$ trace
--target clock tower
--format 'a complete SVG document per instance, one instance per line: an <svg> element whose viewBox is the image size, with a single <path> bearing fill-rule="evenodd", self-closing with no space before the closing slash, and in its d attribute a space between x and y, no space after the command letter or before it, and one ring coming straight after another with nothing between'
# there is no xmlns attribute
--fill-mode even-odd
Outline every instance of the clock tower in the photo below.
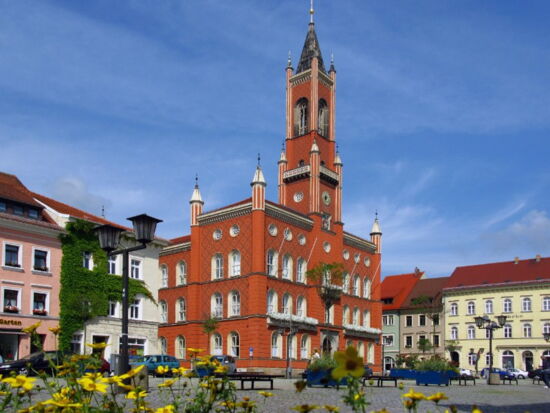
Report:
<svg viewBox="0 0 550 413"><path fill-rule="evenodd" d="M332 60L327 72L319 45L311 11L311 18L302 52L295 71L289 57L286 72L286 128L285 145L279 161L278 188L279 203L308 215L321 216L323 228L330 230L333 224L341 223L342 179L342 162L337 152L335 140L335 102L336 72Z"/></svg>

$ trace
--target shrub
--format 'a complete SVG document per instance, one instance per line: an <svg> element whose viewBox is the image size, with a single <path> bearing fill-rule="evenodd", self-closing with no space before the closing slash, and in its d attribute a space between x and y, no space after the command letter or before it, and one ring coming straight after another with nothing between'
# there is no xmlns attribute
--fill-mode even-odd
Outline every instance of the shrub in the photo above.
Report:
<svg viewBox="0 0 550 413"><path fill-rule="evenodd" d="M451 365L449 361L436 355L428 359L420 361L416 364L416 370L423 371L442 371L455 370L455 368Z"/></svg>
<svg viewBox="0 0 550 413"><path fill-rule="evenodd" d="M308 367L308 369L312 371L327 370L334 368L338 365L337 364L336 361L330 356L324 355L323 356L312 361Z"/></svg>

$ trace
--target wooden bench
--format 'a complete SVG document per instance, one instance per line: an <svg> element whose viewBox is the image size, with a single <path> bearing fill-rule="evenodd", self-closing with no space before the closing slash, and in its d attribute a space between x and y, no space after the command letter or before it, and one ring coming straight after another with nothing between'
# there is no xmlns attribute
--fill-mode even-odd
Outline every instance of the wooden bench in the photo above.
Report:
<svg viewBox="0 0 550 413"><path fill-rule="evenodd" d="M533 384L540 384L542 380L542 378L538 376L534 376L532 380L533 380Z"/></svg>
<svg viewBox="0 0 550 413"><path fill-rule="evenodd" d="M458 381L458 384L461 385L463 381L464 385L467 385L468 380L469 381L473 382L474 385L476 385L475 376L461 375L459 376L454 376L449 378L449 382L451 385L453 381Z"/></svg>
<svg viewBox="0 0 550 413"><path fill-rule="evenodd" d="M276 378L284 378L284 375L272 375L261 373L249 373L243 372L239 373L227 374L226 377L231 380L240 381L241 383L241 390L245 390L244 385L245 382L250 382L250 390L255 390L255 382L270 382L270 390L273 390L273 380Z"/></svg>
<svg viewBox="0 0 550 413"><path fill-rule="evenodd" d="M397 382L398 378L396 377L377 375L372 375L364 377L363 377L362 381L362 385L365 386L368 381L372 380L377 382L377 387L383 387L383 383L386 381L390 382L394 382L395 387L397 387Z"/></svg>
<svg viewBox="0 0 550 413"><path fill-rule="evenodd" d="M512 376L504 376L506 377L501 376L500 379L502 383L506 383L507 380L510 385L512 384L512 381L515 381L516 385L519 385L518 379L516 377Z"/></svg>

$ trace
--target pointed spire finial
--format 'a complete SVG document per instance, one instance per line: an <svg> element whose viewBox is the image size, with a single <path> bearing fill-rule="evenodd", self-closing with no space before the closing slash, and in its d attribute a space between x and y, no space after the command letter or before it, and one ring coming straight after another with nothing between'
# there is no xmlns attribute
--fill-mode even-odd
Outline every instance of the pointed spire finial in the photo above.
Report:
<svg viewBox="0 0 550 413"><path fill-rule="evenodd" d="M310 24L314 24L314 13L313 0L310 0L310 11L309 9L310 17Z"/></svg>
<svg viewBox="0 0 550 413"><path fill-rule="evenodd" d="M198 173L196 173L195 180L195 188L198 188Z"/></svg>
<svg viewBox="0 0 550 413"><path fill-rule="evenodd" d="M336 152L339 153L339 144L336 144Z"/></svg>
<svg viewBox="0 0 550 413"><path fill-rule="evenodd" d="M261 166L261 162L260 164L261 158L260 153L258 153L257 160L257 165L259 169Z"/></svg>
<svg viewBox="0 0 550 413"><path fill-rule="evenodd" d="M331 50L331 65L335 64L334 63L334 54Z"/></svg>
<svg viewBox="0 0 550 413"><path fill-rule="evenodd" d="M291 55L291 51L289 50L288 52L287 67L291 67L292 66Z"/></svg>
<svg viewBox="0 0 550 413"><path fill-rule="evenodd" d="M103 204L102 206L101 215L104 219L105 217L105 209Z"/></svg>

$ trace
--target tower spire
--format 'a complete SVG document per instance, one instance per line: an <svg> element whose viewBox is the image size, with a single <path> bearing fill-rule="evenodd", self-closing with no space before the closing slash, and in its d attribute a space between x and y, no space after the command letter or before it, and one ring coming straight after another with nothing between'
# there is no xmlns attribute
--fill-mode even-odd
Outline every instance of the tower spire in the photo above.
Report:
<svg viewBox="0 0 550 413"><path fill-rule="evenodd" d="M310 17L310 24L314 24L314 13L313 0L310 0L310 11L309 9Z"/></svg>

